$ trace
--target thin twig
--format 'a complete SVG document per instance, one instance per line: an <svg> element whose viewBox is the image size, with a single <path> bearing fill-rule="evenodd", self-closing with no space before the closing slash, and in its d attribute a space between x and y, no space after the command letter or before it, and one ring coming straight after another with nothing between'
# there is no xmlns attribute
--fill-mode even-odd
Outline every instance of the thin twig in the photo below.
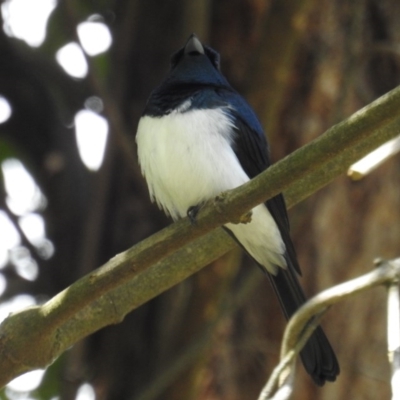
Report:
<svg viewBox="0 0 400 400"><path fill-rule="evenodd" d="M324 312L319 313L321 314L315 316L312 320L305 328L295 346L284 355L281 355L281 361L274 369L267 383L261 392L258 400L284 400L289 399L293 391L293 387L295 370L295 358L301 351L316 328L318 327Z"/></svg>
<svg viewBox="0 0 400 400"><path fill-rule="evenodd" d="M259 400L275 399L272 390L276 387L277 375L288 363L287 358L290 358L294 350L299 346L300 342L299 338L304 339L303 332L307 328L307 332L315 326L309 327L310 320L323 313L330 306L340 301L376 286L389 283L398 282L400 275L400 258L392 261L380 261L378 267L374 271L328 289L318 294L306 302L292 317L289 321L285 330L281 350L281 362L275 370L261 393L266 393L269 397L259 397ZM399 354L399 348L397 344L397 357ZM280 389L281 388L275 390L275 395ZM399 312L398 306L396 311Z"/></svg>
<svg viewBox="0 0 400 400"><path fill-rule="evenodd" d="M289 321L284 336L284 340L282 346L282 354L286 354L297 342L297 338L308 322L313 316L322 312L328 307L336 303L370 288L391 282L400 277L400 263L395 263L387 261L383 261L375 270L359 277L335 286L324 291L318 294L305 303L292 317Z"/></svg>

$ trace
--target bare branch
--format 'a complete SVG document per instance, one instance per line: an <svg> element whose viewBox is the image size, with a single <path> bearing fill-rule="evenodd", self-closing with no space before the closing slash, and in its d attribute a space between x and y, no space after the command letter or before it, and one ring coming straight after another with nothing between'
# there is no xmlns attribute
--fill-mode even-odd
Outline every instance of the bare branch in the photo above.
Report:
<svg viewBox="0 0 400 400"><path fill-rule="evenodd" d="M261 393L264 397L260 396L259 400L268 400L275 399L275 395L281 389L276 387L279 380L285 382L280 386L287 386L285 381L288 374L287 369L294 366L294 362L289 362L303 347L307 339L312 332L318 325L314 319L319 318L332 305L366 290L379 285L396 283L397 287L400 276L400 258L392 261L379 261L379 265L377 269L369 273L357 278L335 286L324 291L318 294L306 302L292 317L289 321L284 333L284 336L281 348L281 360L268 381ZM285 387L285 393L289 393L287 387ZM307 331L308 337L303 333ZM282 377L276 375L285 375Z"/></svg>
<svg viewBox="0 0 400 400"><path fill-rule="evenodd" d="M318 327L323 315L324 311L312 318L312 321L307 324L297 341L294 347L287 352L281 359L280 363L274 369L267 383L261 392L258 400L285 400L289 399L293 391L294 378L295 374L295 363L296 357L300 352L315 329Z"/></svg>
<svg viewBox="0 0 400 400"><path fill-rule="evenodd" d="M240 221L242 216L258 204L287 189L288 203L293 205L328 183L335 177L345 172L350 165L370 151L398 134L400 125L400 88L396 88L339 124L334 126L320 137L274 165L254 179L241 187L221 195L202 209L194 227L186 218L177 222L115 257L98 269L79 280L43 305L16 313L7 318L0 327L0 385L4 385L14 377L26 371L47 366L66 349L82 338L107 325L121 321L127 313L185 278L234 246L219 230L204 237L200 237L228 222Z"/></svg>

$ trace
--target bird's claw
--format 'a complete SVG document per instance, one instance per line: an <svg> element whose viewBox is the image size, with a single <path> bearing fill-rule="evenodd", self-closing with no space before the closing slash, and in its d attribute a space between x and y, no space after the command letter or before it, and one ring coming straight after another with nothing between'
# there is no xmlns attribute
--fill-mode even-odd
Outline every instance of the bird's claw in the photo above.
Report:
<svg viewBox="0 0 400 400"><path fill-rule="evenodd" d="M196 218L198 213L200 209L200 205L195 205L197 206L191 206L187 211L187 215L192 225L195 225L196 223Z"/></svg>

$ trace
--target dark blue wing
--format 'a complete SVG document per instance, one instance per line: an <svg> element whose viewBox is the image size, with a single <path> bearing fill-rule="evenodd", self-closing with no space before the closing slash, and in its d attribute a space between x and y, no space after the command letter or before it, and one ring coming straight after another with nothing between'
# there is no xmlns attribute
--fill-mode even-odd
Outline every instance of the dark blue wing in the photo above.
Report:
<svg viewBox="0 0 400 400"><path fill-rule="evenodd" d="M266 139L258 121L251 108L238 94L228 102L234 106L229 111L235 124L237 134L235 138L234 150L244 170L251 179L269 167L270 164ZM297 278L296 272L300 274L300 270L295 251L289 232L289 224L284 197L280 194L268 200L265 204L275 221L278 227L286 248L285 256L289 267L285 269L279 269L277 275L268 275L287 319L294 313L304 303L306 299ZM318 327L308 341L300 354L306 369L318 385L323 385L326 380L334 381L339 372L339 365L330 344L321 327Z"/></svg>
<svg viewBox="0 0 400 400"><path fill-rule="evenodd" d="M234 146L234 151L247 175L252 178L267 169L270 165L268 150L268 145L264 133L258 120L248 103L239 95L235 93L231 95L230 103L233 107L229 111L236 128L236 134ZM286 247L289 264L300 274L301 274L293 244L289 234L290 229L286 206L282 193L268 200L265 204L277 224Z"/></svg>

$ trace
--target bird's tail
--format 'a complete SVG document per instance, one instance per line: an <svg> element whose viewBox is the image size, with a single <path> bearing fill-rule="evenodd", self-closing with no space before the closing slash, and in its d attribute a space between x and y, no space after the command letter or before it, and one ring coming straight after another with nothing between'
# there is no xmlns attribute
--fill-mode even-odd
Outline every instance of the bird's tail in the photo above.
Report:
<svg viewBox="0 0 400 400"><path fill-rule="evenodd" d="M334 352L324 332L321 327L317 327L307 342L300 354L305 368L316 384L322 386L327 381L335 381L340 371L338 362ZM286 318L289 319L306 300L305 296L301 288L294 271L289 267L286 269L279 268L277 275L268 274L270 278L272 285L277 295Z"/></svg>

